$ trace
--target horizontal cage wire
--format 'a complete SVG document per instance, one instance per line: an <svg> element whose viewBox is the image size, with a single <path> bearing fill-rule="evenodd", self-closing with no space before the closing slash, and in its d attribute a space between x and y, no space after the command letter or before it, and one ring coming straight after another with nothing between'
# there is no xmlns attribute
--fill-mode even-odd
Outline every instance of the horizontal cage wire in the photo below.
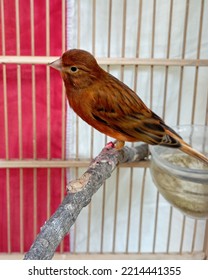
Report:
<svg viewBox="0 0 208 280"><path fill-rule="evenodd" d="M101 67L125 83L137 93L147 105L170 125L189 124L208 125L208 82L207 77L208 55L208 38L207 34L208 14L208 0L182 0L121 0L88 0L46 1L40 4L33 0L10 1L0 0L0 66L1 70L0 81L0 127L2 135L0 142L0 206L0 258L9 257L9 253L17 253L16 257L21 258L23 253L28 250L43 224L52 214L64 198L66 182L79 177L85 172L91 161L111 139L95 130L82 121L69 107L66 101L65 90L59 74L49 68L48 63L58 58L67 49L75 48L87 50L95 56ZM124 164L116 169L100 190L94 195L90 204L84 208L70 231L57 250L68 258L74 258L83 254L85 258L150 258L179 258L204 259L208 254L208 224L206 220L188 217L169 204L158 191L151 178L149 160L136 163ZM137 144L125 143L130 146Z"/></svg>

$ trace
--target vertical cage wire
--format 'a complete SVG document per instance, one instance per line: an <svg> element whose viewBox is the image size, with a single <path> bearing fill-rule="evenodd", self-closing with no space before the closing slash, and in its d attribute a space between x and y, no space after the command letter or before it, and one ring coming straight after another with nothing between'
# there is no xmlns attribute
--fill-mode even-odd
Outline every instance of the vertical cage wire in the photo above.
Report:
<svg viewBox="0 0 208 280"><path fill-rule="evenodd" d="M182 59L186 58L185 57L186 46L187 28L188 24L189 6L189 0L186 0L186 6L184 22L183 38L182 49ZM180 79L179 84L180 82L179 90L178 107L177 122L177 126L180 122L181 112L181 105L182 89L184 72L184 68L182 65L180 68ZM185 230L185 226L186 218L184 215L183 220L182 229L181 233L180 250L179 252L182 254L183 250L183 245ZM171 212L172 214L172 211Z"/></svg>
<svg viewBox="0 0 208 280"><path fill-rule="evenodd" d="M36 101L36 83L35 74L36 68L35 70L35 65L31 65L31 69L32 81L31 79L32 85L32 108L33 136L33 159L36 160L37 158L37 137L36 124L35 126L36 120L36 105L35 107ZM33 234L34 238L35 238L38 232L37 223L37 175L37 170L35 167L33 170L33 205L34 209L33 214L33 223L34 227L33 230ZM31 36L31 55L35 57L35 41L34 20L34 1L30 0L30 16L31 20L30 24Z"/></svg>
<svg viewBox="0 0 208 280"><path fill-rule="evenodd" d="M7 91L7 85L6 81L7 79L6 64L2 65L3 75L3 85L4 105L4 118L5 138L5 157L7 161L9 159L9 155L8 134L8 112ZM7 215L7 250L10 254L11 250L11 241L10 243L11 237L11 229L10 208L10 179L9 181L10 175L10 171L7 167L6 172L6 201L7 207L6 211ZM2 43L2 55L6 55L5 48L5 34L4 13L4 3L5 2L1 1L1 23L2 31L1 29L2 39L1 37Z"/></svg>
<svg viewBox="0 0 208 280"><path fill-rule="evenodd" d="M50 160L51 158L51 134L50 125L51 115L50 106L51 102L50 93L50 70L48 66L47 65L46 74L46 83L47 87L46 92L47 98L46 96L46 101L47 107L46 105L47 115L47 159ZM46 55L50 57L50 17L49 4L49 0L46 0L45 4L46 6ZM49 167L47 170L47 218L48 220L51 214L51 186L50 188L51 182L51 170Z"/></svg>
<svg viewBox="0 0 208 280"><path fill-rule="evenodd" d="M116 238L117 234L116 236L117 226L117 221L118 205L118 201L119 185L119 177L120 169L117 169L116 172L116 179L115 198L114 215L113 233L112 252L115 253L116 251Z"/></svg>
<svg viewBox="0 0 208 280"><path fill-rule="evenodd" d="M198 39L197 50L196 59L199 59L200 57L201 44L202 34L202 27L204 11L204 0L202 0L200 4L201 4L200 15L200 21L199 28ZM195 112L196 106L195 108L196 100L197 90L198 78L198 74L199 68L197 65L195 70L194 87L194 91L192 105L193 103L192 113L191 122L193 125L195 118Z"/></svg>
<svg viewBox="0 0 208 280"><path fill-rule="evenodd" d="M204 245L203 250L204 248L205 256L207 256L208 254L208 220L206 223L205 236L204 241Z"/></svg>
<svg viewBox="0 0 208 280"><path fill-rule="evenodd" d="M62 86L62 129L61 133L62 141L61 159L64 160L66 159L65 154L66 146L65 142L66 136L65 130L66 122L65 118L66 114L66 104L65 93L63 85ZM66 27L66 1L64 0L62 0L62 52L65 52L66 50L66 31L65 25ZM65 169L63 168L61 168L61 201L63 200L65 192ZM64 251L64 247L63 240L60 245L60 251L58 252L63 253Z"/></svg>
<svg viewBox="0 0 208 280"><path fill-rule="evenodd" d="M142 232L143 212L144 198L145 182L147 169L145 168L143 173L142 182L141 198L140 203L140 209L139 226L139 236L138 249L138 253L141 253L142 239Z"/></svg>
<svg viewBox="0 0 208 280"><path fill-rule="evenodd" d="M23 142L22 136L23 132L22 131L22 110L21 83L21 65L17 65L17 89L18 101L17 99L18 105L18 128L19 148L19 159L22 160L23 158L23 147L22 140ZM20 168L20 217L20 252L23 253L24 251L24 230L23 209L23 170L24 169ZM16 39L17 43L16 48L16 52L17 56L20 56L20 26L19 17L20 19L19 12L19 2L15 0L16 8Z"/></svg>
<svg viewBox="0 0 208 280"><path fill-rule="evenodd" d="M186 6L184 22L183 38L182 49L182 54L181 58L184 59L185 57L186 45L187 29L188 23L189 5L189 0L186 0ZM182 65L180 68L180 78L179 85L180 83L179 90L178 108L177 121L177 126L180 122L181 112L181 106L182 90L183 80L184 72L184 68Z"/></svg>

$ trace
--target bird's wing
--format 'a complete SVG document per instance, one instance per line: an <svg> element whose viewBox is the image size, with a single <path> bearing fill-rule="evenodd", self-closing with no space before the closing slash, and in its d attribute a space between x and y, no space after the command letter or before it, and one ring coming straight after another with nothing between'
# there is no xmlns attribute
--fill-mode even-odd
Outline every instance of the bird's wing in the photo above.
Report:
<svg viewBox="0 0 208 280"><path fill-rule="evenodd" d="M120 81L113 77L108 83L104 83L96 92L96 100L92 114L94 119L102 125L107 126L113 129L118 133L126 137L126 141L142 141L151 144L157 144L178 147L179 143L172 135L178 135L173 130L166 125L162 119L150 110L136 94L134 91L133 91ZM171 131L171 136L166 132Z"/></svg>

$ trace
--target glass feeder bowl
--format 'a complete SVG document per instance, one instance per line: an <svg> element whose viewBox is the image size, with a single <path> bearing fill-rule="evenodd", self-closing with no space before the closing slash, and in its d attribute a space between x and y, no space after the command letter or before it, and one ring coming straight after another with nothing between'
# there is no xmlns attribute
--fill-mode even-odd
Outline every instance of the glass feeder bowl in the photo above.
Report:
<svg viewBox="0 0 208 280"><path fill-rule="evenodd" d="M151 158L151 167L150 167L152 179L162 196L175 207L177 208L189 216L196 218L208 218L208 165L182 152L178 149L174 149L161 146L150 146ZM173 128L182 138L194 148L208 157L208 126L190 125L185 125Z"/></svg>

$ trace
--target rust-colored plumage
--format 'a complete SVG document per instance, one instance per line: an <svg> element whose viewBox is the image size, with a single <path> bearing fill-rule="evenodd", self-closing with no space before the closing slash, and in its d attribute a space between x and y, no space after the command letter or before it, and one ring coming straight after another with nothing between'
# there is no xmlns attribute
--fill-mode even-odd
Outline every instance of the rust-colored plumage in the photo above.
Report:
<svg viewBox="0 0 208 280"><path fill-rule="evenodd" d="M118 140L118 146L122 147L125 141L135 142L140 141L153 145L160 145L174 148L178 148L184 152L203 161L208 164L208 158L195 150L181 139L182 138L172 129L165 124L163 120L148 108L133 90L123 83L102 69L92 55L84 50L73 49L65 52L61 58L49 64L60 71L65 84L67 97L70 105L77 114L87 123L99 131Z"/></svg>

